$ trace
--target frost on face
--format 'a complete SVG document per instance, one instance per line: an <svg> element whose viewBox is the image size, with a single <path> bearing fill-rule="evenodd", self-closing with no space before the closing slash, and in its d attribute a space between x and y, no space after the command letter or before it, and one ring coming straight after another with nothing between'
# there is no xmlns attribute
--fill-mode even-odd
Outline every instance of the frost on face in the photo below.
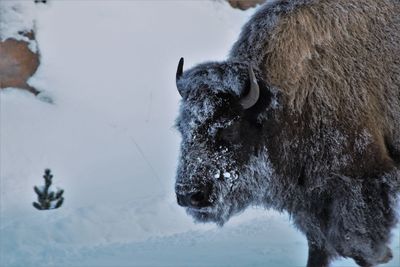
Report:
<svg viewBox="0 0 400 267"><path fill-rule="evenodd" d="M240 135L241 131L246 133L249 129L244 124L239 112L229 108L229 101L222 96L210 95L204 95L200 97L190 97L182 102L180 115L177 121L177 127L182 134L181 153L177 176L176 189L177 194L183 195L194 194L203 188L208 188L207 202L213 204L206 207L187 207L187 212L197 220L202 222L213 221L220 225L224 224L231 216L241 211L250 205L261 203L266 194L264 182L268 181L265 177L272 173L267 156L262 154L267 152L265 148L256 152L250 148L245 136Z"/></svg>
<svg viewBox="0 0 400 267"><path fill-rule="evenodd" d="M226 172L223 174L224 178L230 178L231 176L232 175L228 172Z"/></svg>
<svg viewBox="0 0 400 267"><path fill-rule="evenodd" d="M182 136L181 151L175 188L179 205L186 207L188 213L201 222L212 221L222 225L233 215L243 210L248 206L257 203L264 197L266 188L263 183L267 180L264 175L270 175L269 167L257 165L256 158L268 159L260 153L266 153L264 141L261 128L257 122L260 117L258 113L249 113L240 103L240 98L248 89L250 84L249 75L249 67L247 63L230 62L216 63L212 62L200 65L183 73L181 77L176 83L182 98L179 115L176 125ZM278 102L273 102L272 109L278 108ZM269 164L265 162L261 164Z"/></svg>

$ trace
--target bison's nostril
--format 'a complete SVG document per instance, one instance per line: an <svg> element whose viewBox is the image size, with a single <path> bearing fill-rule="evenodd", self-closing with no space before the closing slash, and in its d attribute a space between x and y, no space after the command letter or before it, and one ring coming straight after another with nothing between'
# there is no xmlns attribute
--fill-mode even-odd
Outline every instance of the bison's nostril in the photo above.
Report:
<svg viewBox="0 0 400 267"><path fill-rule="evenodd" d="M207 202L207 197L205 193L203 192L195 192L197 193L193 193L190 197L190 204L195 207L198 207L203 206L204 203Z"/></svg>
<svg viewBox="0 0 400 267"><path fill-rule="evenodd" d="M198 191L187 194L176 194L177 198L177 203L181 206L185 207L200 208L211 206L212 203L209 200L210 192L207 190L204 191Z"/></svg>

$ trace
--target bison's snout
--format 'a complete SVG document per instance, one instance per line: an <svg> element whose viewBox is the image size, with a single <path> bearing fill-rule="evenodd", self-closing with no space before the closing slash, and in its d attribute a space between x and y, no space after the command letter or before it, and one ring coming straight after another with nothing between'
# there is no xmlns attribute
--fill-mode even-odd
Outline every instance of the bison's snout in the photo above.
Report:
<svg viewBox="0 0 400 267"><path fill-rule="evenodd" d="M177 190L176 194L177 198L177 201L180 206L194 208L203 208L208 207L212 205L211 196L212 190L212 186L210 185L206 185L196 190L192 190L188 192L180 191L182 190Z"/></svg>

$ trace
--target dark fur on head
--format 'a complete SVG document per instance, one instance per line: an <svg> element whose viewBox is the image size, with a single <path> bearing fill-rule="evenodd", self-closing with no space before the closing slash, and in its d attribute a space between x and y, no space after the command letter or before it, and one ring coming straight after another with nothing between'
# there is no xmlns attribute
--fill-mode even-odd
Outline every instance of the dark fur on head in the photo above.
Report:
<svg viewBox="0 0 400 267"><path fill-rule="evenodd" d="M177 174L176 191L179 196L187 195L191 192L203 192L204 208L185 204L189 213L198 221L213 221L221 225L234 214L240 212L250 205L260 205L288 212L296 225L307 237L309 244L309 258L308 267L327 266L336 255L353 258L360 266L371 266L391 260L391 253L388 244L391 230L397 222L396 211L400 186L400 33L400 2L396 0L300 0L286 1L282 0L263 6L245 26L227 61L201 64L183 73L177 83L183 97L177 127L182 134L181 157ZM262 94L255 106L244 110L239 101L249 90L249 73L247 68L252 65Z"/></svg>
<svg viewBox="0 0 400 267"><path fill-rule="evenodd" d="M197 210L189 207L188 212L200 221L213 221L221 225L225 222L234 214L241 211L249 205L258 202L262 202L264 190L260 190L260 195L255 194L254 187L263 182L249 173L248 166L251 161L256 161L253 156L260 153L265 144L259 142L264 135L263 122L264 118L263 114L277 107L277 91L270 88L260 82L262 100L250 109L244 110L240 104L240 98L248 92L249 86L248 64L232 62L224 63L210 63L202 64L188 71L179 79L178 84L183 97L180 114L176 124L182 135L181 159L176 187L177 192L188 192L208 184L212 184L212 192L209 196L213 206ZM248 179L242 179L243 176L249 176Z"/></svg>

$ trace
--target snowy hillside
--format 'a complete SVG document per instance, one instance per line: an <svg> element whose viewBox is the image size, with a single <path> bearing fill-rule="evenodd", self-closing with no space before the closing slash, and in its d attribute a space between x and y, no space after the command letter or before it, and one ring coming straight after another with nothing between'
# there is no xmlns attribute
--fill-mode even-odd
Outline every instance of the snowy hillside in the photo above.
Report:
<svg viewBox="0 0 400 267"><path fill-rule="evenodd" d="M16 32L13 28L32 23L29 19L36 18L37 39L41 53L41 66L29 83L53 100L54 104L38 100L32 94L11 88L0 92L0 266L40 267L45 266L86 267L101 266L300 266L306 263L307 249L305 238L292 227L287 215L254 208L234 218L222 229L212 225L195 224L176 203L173 185L179 149L179 135L173 127L180 97L175 87L175 72L179 58L184 55L186 68L203 61L224 59L244 23L255 10L234 10L225 2L208 1L51 1L46 5L36 5L31 1L0 1L16 8L2 10L1 16L17 16L16 21L8 25L7 31L10 36ZM42 184L42 176L45 168L51 168L54 183L65 190L65 202L59 210L39 211L31 207L36 198L32 186ZM400 243L398 229L394 234L392 245L395 257L387 266L400 266ZM357 266L351 261L336 261L333 266Z"/></svg>

